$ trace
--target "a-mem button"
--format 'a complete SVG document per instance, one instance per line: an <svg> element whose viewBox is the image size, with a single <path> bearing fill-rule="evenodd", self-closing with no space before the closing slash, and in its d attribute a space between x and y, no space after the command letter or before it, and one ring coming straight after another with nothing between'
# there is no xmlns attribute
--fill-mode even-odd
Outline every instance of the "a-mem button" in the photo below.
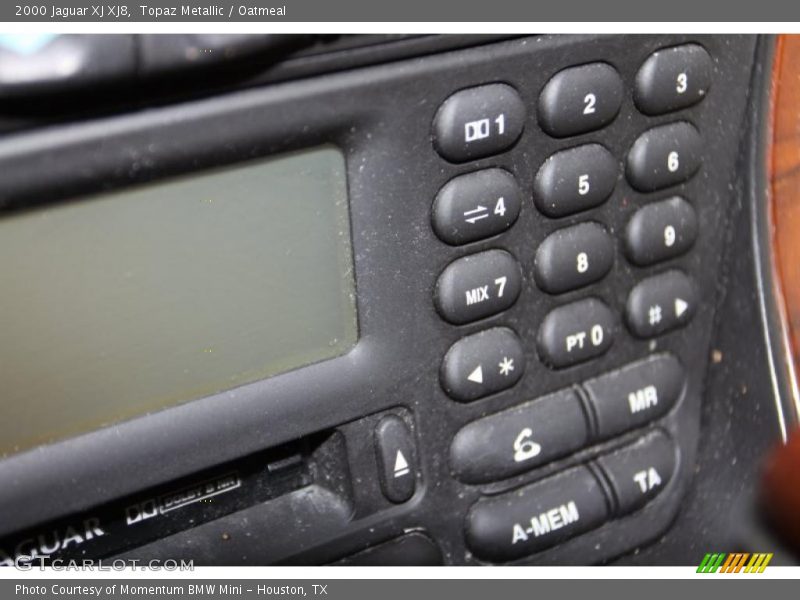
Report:
<svg viewBox="0 0 800 600"><path fill-rule="evenodd" d="M610 516L605 496L596 479L586 467L577 467L553 477L498 496L478 501L471 509L467 517L466 532L468 545L476 556L489 561L500 562L515 560L550 547L601 525Z"/></svg>

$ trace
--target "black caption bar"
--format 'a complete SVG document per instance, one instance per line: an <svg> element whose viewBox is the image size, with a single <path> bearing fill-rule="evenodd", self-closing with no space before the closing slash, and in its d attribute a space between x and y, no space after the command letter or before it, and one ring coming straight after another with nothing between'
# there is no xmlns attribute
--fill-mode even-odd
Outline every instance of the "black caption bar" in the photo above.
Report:
<svg viewBox="0 0 800 600"><path fill-rule="evenodd" d="M730 0L724 3L683 0L656 3L637 0L560 0L556 2L521 2L517 0L466 0L433 3L428 0L406 0L402 2L375 2L370 0L146 0L107 3L95 0L63 0L44 2L35 0L28 2L14 2L0 5L0 22L239 22L277 23L294 22L511 22L705 22L800 22L800 3L783 0Z"/></svg>

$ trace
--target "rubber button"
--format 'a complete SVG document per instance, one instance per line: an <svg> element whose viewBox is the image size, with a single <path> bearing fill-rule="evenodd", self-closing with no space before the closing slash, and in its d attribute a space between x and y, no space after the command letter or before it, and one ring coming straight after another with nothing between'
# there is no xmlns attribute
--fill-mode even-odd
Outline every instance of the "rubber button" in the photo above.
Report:
<svg viewBox="0 0 800 600"><path fill-rule="evenodd" d="M466 525L467 545L477 557L491 561L500 562L515 560L545 549L599 526L605 522L609 515L606 498L596 479L586 467L579 467L525 487L497 496L478 501L468 513Z"/></svg>
<svg viewBox="0 0 800 600"><path fill-rule="evenodd" d="M510 388L519 381L525 371L525 358L521 343L517 335L511 329L498 327L462 338L450 347L442 363L440 377L443 388L450 397L458 401L467 402Z"/></svg>
<svg viewBox="0 0 800 600"><path fill-rule="evenodd" d="M614 259L614 241L603 225L593 222L588 222L557 230L549 235L540 245L536 253L534 263L534 279L541 289L553 295L580 288L603 278L611 269Z"/></svg>
<svg viewBox="0 0 800 600"><path fill-rule="evenodd" d="M637 284L629 294L626 305L626 315L629 328L638 337L643 338L652 337L685 326L693 317L697 308L697 296L694 284L683 272L672 270L643 280Z"/></svg>
<svg viewBox="0 0 800 600"><path fill-rule="evenodd" d="M654 191L684 182L693 176L700 168L702 157L702 139L696 128L688 122L678 122L648 130L635 141L628 155L627 162L627 177L633 187L642 192Z"/></svg>
<svg viewBox="0 0 800 600"><path fill-rule="evenodd" d="M641 112L650 115L662 114L691 106L701 101L708 93L711 83L713 64L708 52L699 44L688 44L659 50L652 54L642 65L636 76L634 98L636 105Z"/></svg>
<svg viewBox="0 0 800 600"><path fill-rule="evenodd" d="M390 415L383 418L375 428L375 443L379 469L381 487L387 499L394 503L401 503L410 499L415 491L417 471L417 463L413 437L406 423L399 417L395 415Z"/></svg>
<svg viewBox="0 0 800 600"><path fill-rule="evenodd" d="M659 354L631 364L622 368L587 381L583 385L596 419L598 436L602 438L610 437L628 430L636 428L658 419L668 413L679 399L685 384L685 371L677 359L669 354Z"/></svg>
<svg viewBox="0 0 800 600"><path fill-rule="evenodd" d="M506 310L514 304L520 293L522 284L521 268L515 258L506 251L495 249L457 259L448 265L439 277L435 288L434 301L437 309L443 318L453 324L463 324L490 316Z"/></svg>
<svg viewBox="0 0 800 600"><path fill-rule="evenodd" d="M491 168L456 177L444 185L437 195L433 206L432 217L433 228L439 238L450 245L459 245L486 238L507 231L516 220L520 212L522 193L514 177L507 171L497 168Z"/></svg>
<svg viewBox="0 0 800 600"><path fill-rule="evenodd" d="M676 465L676 446L663 432L655 431L632 444L596 460L610 482L615 501L617 514L622 515L627 514L642 507L660 493L667 485L673 476Z"/></svg>
<svg viewBox="0 0 800 600"><path fill-rule="evenodd" d="M695 242L698 232L697 216L692 206L684 199L678 196L650 204L637 210L627 225L625 236L626 253L632 262L642 267L678 256L688 251Z"/></svg>
<svg viewBox="0 0 800 600"><path fill-rule="evenodd" d="M604 354L612 345L617 325L614 315L604 303L597 299L591 298L561 306L551 311L545 318L540 326L537 338L537 346L541 357L548 366L559 368L570 366Z"/></svg>
<svg viewBox="0 0 800 600"><path fill-rule="evenodd" d="M618 162L607 149L598 144L588 144L555 153L547 158L537 173L534 184L534 202L538 210L549 217L557 218L601 205L610 196L616 185L619 168Z"/></svg>
<svg viewBox="0 0 800 600"><path fill-rule="evenodd" d="M460 90L447 98L436 113L433 124L433 143L438 153L447 160L457 163L497 154L512 147L523 131L526 112L524 103L515 89L506 84L497 83Z"/></svg>
<svg viewBox="0 0 800 600"><path fill-rule="evenodd" d="M538 107L539 122L543 130L554 137L564 137L596 130L610 123L616 116L620 109L623 96L623 83L618 73L611 65L604 63L594 63L562 70L551 78L545 86L539 98Z"/></svg>
<svg viewBox="0 0 800 600"><path fill-rule="evenodd" d="M521 473L565 455L586 445L589 435L587 423L579 398L573 390L567 389L478 420L468 424L457 433L452 443L450 452L451 464L458 478L467 483L484 483L502 479Z"/></svg>

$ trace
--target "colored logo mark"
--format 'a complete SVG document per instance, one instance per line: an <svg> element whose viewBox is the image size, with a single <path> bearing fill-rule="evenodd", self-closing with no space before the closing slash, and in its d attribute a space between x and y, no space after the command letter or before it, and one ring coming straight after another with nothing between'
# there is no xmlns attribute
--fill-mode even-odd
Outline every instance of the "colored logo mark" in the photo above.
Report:
<svg viewBox="0 0 800 600"><path fill-rule="evenodd" d="M746 573L763 573L766 568L773 557L773 553L707 553L698 567L696 573L737 573L741 572Z"/></svg>

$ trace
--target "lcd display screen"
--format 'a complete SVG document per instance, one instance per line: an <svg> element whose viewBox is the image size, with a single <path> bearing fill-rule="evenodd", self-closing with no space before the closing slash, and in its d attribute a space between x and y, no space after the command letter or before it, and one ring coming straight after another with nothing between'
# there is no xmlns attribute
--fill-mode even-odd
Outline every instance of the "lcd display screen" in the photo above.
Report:
<svg viewBox="0 0 800 600"><path fill-rule="evenodd" d="M338 149L327 146L152 184L0 218L0 455L13 453L218 392L346 353L357 341L355 290L344 157Z"/></svg>

